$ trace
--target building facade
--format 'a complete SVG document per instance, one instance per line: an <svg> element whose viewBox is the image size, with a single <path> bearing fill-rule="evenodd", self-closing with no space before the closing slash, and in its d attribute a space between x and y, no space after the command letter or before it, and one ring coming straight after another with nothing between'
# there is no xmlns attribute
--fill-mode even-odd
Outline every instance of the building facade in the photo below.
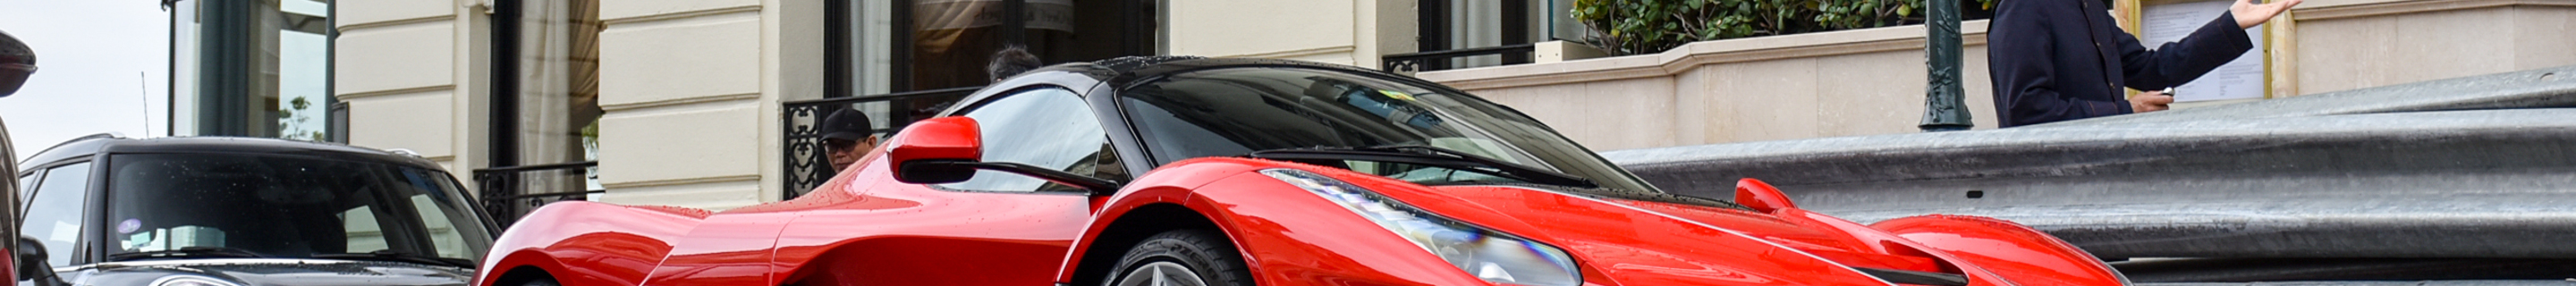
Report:
<svg viewBox="0 0 2576 286"><path fill-rule="evenodd" d="M1572 1L1368 0L1314 1L1050 0L410 0L342 1L281 0L185 11L258 14L281 23L249 29L275 32L274 65L202 63L235 60L232 53L198 56L174 63L174 70L226 66L193 74L174 73L174 85L241 92L198 92L173 112L182 135L291 136L305 134L365 147L412 150L444 166L508 209L562 198L723 209L786 199L820 179L810 126L824 114L845 108L867 112L885 132L944 107L943 102L988 82L983 62L999 48L1019 45L1049 64L1142 55L1281 58L1374 67L1423 52L1505 47L1497 52L1430 61L1427 68L1494 67L1421 72L1418 76L1460 87L1532 114L1595 150L1910 132L1922 112L1922 28L1903 27L1703 42L1658 54L1592 59L1538 41L1583 38L1564 14ZM2565 0L2314 0L2294 11L2268 55L2297 63L2270 71L2300 94L2576 63L2576 37L2551 31L2576 30L2576 3ZM1983 69L1982 22L1968 26L1967 92L1979 126L1993 126ZM310 85L307 33L323 35L320 96L258 88ZM2472 49L2478 66L2396 52ZM318 129L294 120L311 114L297 99L324 105ZM272 35L173 39L174 46L204 46L214 38L272 39ZM220 17L184 18L174 11L173 25L216 25ZM2497 35L2484 41L2414 41L2459 35ZM248 80L214 77L243 70L265 72ZM318 33L294 20L317 18L326 23ZM301 2L327 3L317 15ZM2349 60L2377 55L2388 60Z"/></svg>
<svg viewBox="0 0 2576 286"><path fill-rule="evenodd" d="M988 82L983 63L994 51L1007 46L1024 47L1048 63L1153 55L1283 58L1365 66L1377 66L1380 56L1419 50L1416 1L1112 1L1108 0L832 1L796 0L403 0L338 2L334 100L347 103L347 144L413 150L486 188L486 197L544 194L619 202L724 209L783 199L799 191L787 180L819 163L796 159L819 150L793 146L788 130L840 109L864 110L885 130L942 108L944 100ZM1525 43L1552 34L1543 1L1447 1L1439 17L1459 24L1434 26L1452 37L1433 44L1450 46ZM828 101L887 95L926 95L898 101ZM1498 29L1505 11L1514 11L1511 30Z"/></svg>

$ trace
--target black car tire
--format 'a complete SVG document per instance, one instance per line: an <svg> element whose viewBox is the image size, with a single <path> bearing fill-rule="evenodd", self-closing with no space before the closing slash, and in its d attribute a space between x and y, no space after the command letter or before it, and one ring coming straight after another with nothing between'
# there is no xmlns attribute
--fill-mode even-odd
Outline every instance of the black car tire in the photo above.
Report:
<svg viewBox="0 0 2576 286"><path fill-rule="evenodd" d="M1224 236L1213 231L1192 229L1168 231L1145 238L1129 250L1115 267L1109 280L1104 282L1103 286L1254 286L1249 270L1241 256Z"/></svg>
<svg viewBox="0 0 2576 286"><path fill-rule="evenodd" d="M529 281L519 284L522 286L561 286L560 283L550 278L540 278Z"/></svg>

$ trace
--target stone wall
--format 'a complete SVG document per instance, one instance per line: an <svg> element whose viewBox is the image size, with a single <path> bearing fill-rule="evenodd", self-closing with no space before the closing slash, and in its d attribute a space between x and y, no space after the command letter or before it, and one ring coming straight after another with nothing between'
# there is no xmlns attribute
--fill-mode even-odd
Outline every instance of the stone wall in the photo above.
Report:
<svg viewBox="0 0 2576 286"><path fill-rule="evenodd" d="M1924 69L1920 26L1886 28L1700 42L1658 54L1419 73L1421 78L1449 84L1527 112L1595 150L1605 150L1916 132L1923 108ZM2337 91L2466 76L2576 64L2576 4L2576 0L2311 0L2290 12L2289 21L2275 20L2272 78L2275 97ZM1967 100L1979 128L1993 128L1995 121L1984 46L1986 21L1964 22ZM2183 109L2230 102L2177 105Z"/></svg>
<svg viewBox="0 0 2576 286"><path fill-rule="evenodd" d="M489 16L468 0L341 1L338 8L335 73L337 98L350 106L349 144L374 148L412 150L443 166L462 181L470 182L468 170L487 166L482 148L485 134L470 129L480 124L489 89L485 74L489 41Z"/></svg>
<svg viewBox="0 0 2576 286"><path fill-rule="evenodd" d="M1511 106L1543 121L1594 150L1607 150L1805 138L1915 132L1924 105L1923 30L1920 25L1693 43L1659 54L1420 73L1418 77L1448 84ZM1985 66L1985 20L1963 22L1968 104L1980 128L1995 127Z"/></svg>

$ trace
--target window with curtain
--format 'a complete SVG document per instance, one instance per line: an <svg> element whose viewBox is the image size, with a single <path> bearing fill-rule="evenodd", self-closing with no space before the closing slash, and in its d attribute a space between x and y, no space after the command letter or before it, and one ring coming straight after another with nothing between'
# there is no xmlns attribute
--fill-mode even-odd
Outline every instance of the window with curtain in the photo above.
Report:
<svg viewBox="0 0 2576 286"><path fill-rule="evenodd" d="M509 125L494 131L510 133L502 137L512 142L499 142L506 151L496 152L495 166L520 166L595 161L598 142L598 120L605 111L599 106L599 32L604 28L598 17L598 0L530 0L502 2L503 7L515 8L512 21L511 54L515 67L507 80L513 90L507 90L507 110L493 123ZM521 176L518 181L525 193L541 193L598 190L594 168L581 172L559 172Z"/></svg>

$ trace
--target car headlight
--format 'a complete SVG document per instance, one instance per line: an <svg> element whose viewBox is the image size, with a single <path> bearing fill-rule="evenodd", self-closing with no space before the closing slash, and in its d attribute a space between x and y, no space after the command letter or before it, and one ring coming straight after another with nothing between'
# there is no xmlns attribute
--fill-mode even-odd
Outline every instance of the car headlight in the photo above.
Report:
<svg viewBox="0 0 2576 286"><path fill-rule="evenodd" d="M1294 169L1268 169L1260 172L1318 195L1343 207L1412 242L1470 274L1490 282L1542 286L1569 286L1582 284L1571 257L1558 248L1519 237L1439 216L1348 183L1318 174Z"/></svg>
<svg viewBox="0 0 2576 286"><path fill-rule="evenodd" d="M190 275L174 275L158 278L148 285L155 286L243 286L240 284L234 283L211 277Z"/></svg>

